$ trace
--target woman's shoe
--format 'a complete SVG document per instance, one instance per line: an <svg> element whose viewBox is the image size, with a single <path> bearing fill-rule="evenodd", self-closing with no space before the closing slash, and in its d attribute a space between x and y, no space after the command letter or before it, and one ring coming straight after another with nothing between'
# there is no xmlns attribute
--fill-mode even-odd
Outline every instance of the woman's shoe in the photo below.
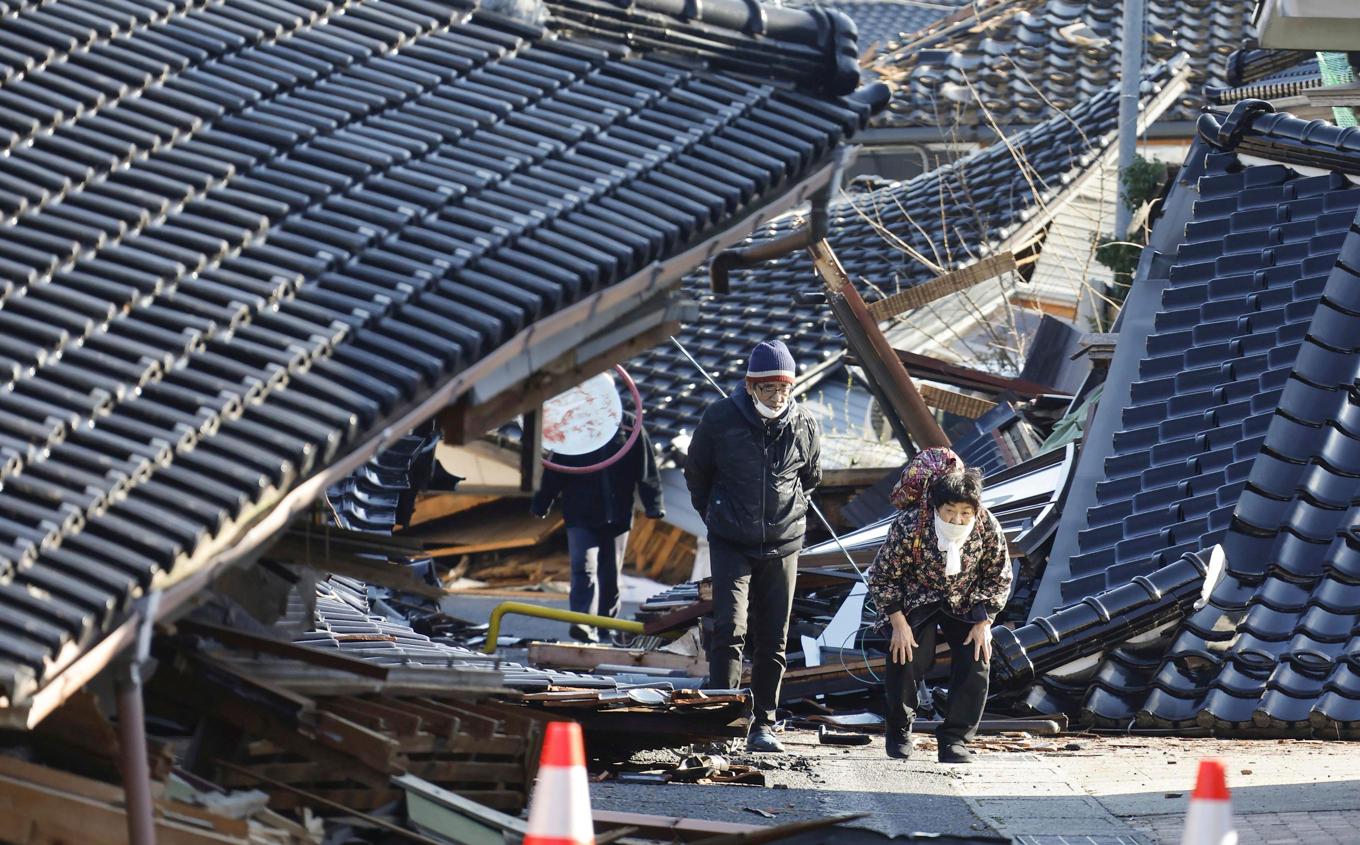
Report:
<svg viewBox="0 0 1360 845"><path fill-rule="evenodd" d="M939 746L938 759L939 763L960 764L970 764L974 762L974 753L962 744L949 744Z"/></svg>
<svg viewBox="0 0 1360 845"><path fill-rule="evenodd" d="M898 759L909 759L913 749L910 730L896 735L888 735L885 739L885 748L888 757Z"/></svg>

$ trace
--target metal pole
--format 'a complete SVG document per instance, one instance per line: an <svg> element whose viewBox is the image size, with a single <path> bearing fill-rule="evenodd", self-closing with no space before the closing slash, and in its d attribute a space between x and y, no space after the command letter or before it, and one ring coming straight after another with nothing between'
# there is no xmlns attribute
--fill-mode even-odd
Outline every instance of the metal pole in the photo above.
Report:
<svg viewBox="0 0 1360 845"><path fill-rule="evenodd" d="M1124 0L1122 24L1123 29L1120 97L1118 122L1119 142L1118 168L1119 180L1114 237L1119 241L1127 238L1133 214L1127 203L1128 189L1124 182L1124 175L1133 164L1136 155L1137 127L1140 100L1139 93L1143 60L1144 0Z"/></svg>
<svg viewBox="0 0 1360 845"><path fill-rule="evenodd" d="M146 746L145 723L140 673L135 665L125 667L126 676L119 681L117 694L119 741L127 818L128 840L131 845L155 845L154 820Z"/></svg>
<svg viewBox="0 0 1360 845"><path fill-rule="evenodd" d="M146 740L142 680L142 669L149 657L150 641L161 593L156 590L139 603L139 624L133 652L121 668L117 682L118 730L129 845L155 845L155 826Z"/></svg>

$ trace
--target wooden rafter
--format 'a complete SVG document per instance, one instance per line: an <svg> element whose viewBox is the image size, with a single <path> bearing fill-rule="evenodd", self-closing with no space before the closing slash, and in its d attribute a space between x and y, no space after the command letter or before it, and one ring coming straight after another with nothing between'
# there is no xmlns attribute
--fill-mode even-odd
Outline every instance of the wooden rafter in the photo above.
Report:
<svg viewBox="0 0 1360 845"><path fill-rule="evenodd" d="M1017 263L1013 253L1008 252L983 259L969 266L940 276L930 281L896 293L868 305L870 315L876 320L881 322L906 311L922 307L947 295L958 292L1016 269Z"/></svg>
<svg viewBox="0 0 1360 845"><path fill-rule="evenodd" d="M1063 392L1053 387L1023 379L1000 376L973 368L938 360L932 357L902 350L895 350L912 377L948 384L958 388L974 390L994 395L1009 392L1021 397L1030 398Z"/></svg>

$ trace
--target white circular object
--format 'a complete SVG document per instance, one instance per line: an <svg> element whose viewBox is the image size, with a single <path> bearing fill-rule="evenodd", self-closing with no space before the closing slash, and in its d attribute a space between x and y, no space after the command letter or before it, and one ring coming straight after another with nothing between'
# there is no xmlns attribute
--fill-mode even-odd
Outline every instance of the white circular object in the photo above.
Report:
<svg viewBox="0 0 1360 845"><path fill-rule="evenodd" d="M623 419L622 403L611 373L606 372L597 375L545 402L543 406L543 447L559 455L582 455L596 450L607 444L620 429Z"/></svg>

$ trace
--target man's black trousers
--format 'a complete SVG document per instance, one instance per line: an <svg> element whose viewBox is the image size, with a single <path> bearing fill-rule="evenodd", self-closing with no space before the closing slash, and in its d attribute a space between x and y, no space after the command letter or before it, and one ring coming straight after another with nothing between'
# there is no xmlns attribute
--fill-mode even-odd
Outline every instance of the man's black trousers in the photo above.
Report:
<svg viewBox="0 0 1360 845"><path fill-rule="evenodd" d="M753 664L751 686L754 702L753 727L773 724L782 680L786 665L785 648L796 579L798 551L782 557L767 558L748 555L739 548L709 536L714 602L715 629L710 651L709 686L716 689L735 689L741 686L743 651L748 634L751 639Z"/></svg>
<svg viewBox="0 0 1360 845"><path fill-rule="evenodd" d="M974 647L963 643L973 624L956 619L937 608L917 608L907 617L917 644L910 665L895 663L889 651L885 679L888 736L903 734L914 717L918 688L934 661L938 634L942 633L950 648L951 662L948 702L943 722L935 733L939 747L965 743L975 736L984 711L989 683L989 665L974 658Z"/></svg>

